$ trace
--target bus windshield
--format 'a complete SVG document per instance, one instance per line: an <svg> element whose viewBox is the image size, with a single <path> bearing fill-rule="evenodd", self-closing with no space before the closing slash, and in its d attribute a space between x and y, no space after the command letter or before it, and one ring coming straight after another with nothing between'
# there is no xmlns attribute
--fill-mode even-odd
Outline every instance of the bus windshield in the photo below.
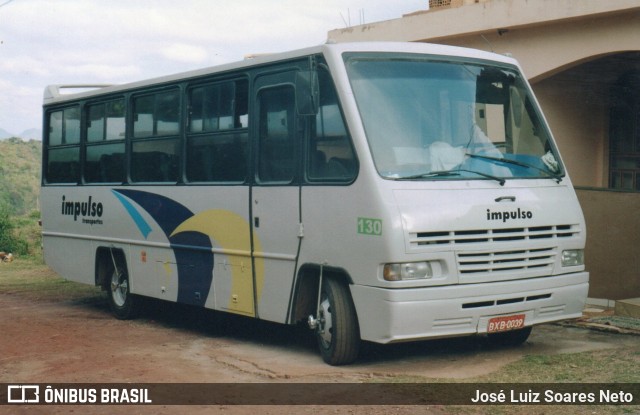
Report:
<svg viewBox="0 0 640 415"><path fill-rule="evenodd" d="M515 67L489 65L480 61L445 61L413 54L382 54L356 53L345 55L347 71L377 170L383 178L399 180L497 179L502 184L511 178L553 178L559 182L564 173L547 129L526 84Z"/></svg>

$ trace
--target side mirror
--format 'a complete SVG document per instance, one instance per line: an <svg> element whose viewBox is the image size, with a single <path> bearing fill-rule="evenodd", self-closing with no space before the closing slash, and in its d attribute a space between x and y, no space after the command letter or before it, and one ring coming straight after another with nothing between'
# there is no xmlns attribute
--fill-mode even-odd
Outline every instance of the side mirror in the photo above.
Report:
<svg viewBox="0 0 640 415"><path fill-rule="evenodd" d="M319 108L319 85L318 76L316 71L300 71L296 73L295 87L296 85L296 108L298 115L304 116L307 115L316 115Z"/></svg>

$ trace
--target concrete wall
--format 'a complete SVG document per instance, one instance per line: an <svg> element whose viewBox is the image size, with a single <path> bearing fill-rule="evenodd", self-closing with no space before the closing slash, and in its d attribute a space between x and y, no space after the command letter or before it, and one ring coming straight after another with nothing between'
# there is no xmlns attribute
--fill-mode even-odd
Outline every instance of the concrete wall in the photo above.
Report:
<svg viewBox="0 0 640 415"><path fill-rule="evenodd" d="M456 7L417 12L397 19L333 30L328 33L328 40L339 42L362 41L398 41L429 42L491 50L497 53L510 53L519 60L528 78L534 82L587 60L610 53L640 49L640 3L636 0L618 0L612 1L590 0L492 0Z"/></svg>
<svg viewBox="0 0 640 415"><path fill-rule="evenodd" d="M608 187L607 172L608 164L605 156L608 138L609 91L607 85L597 85L586 88L580 82L571 82L564 78L552 77L533 86L534 91L538 99L555 138L574 186L603 187Z"/></svg>
<svg viewBox="0 0 640 415"><path fill-rule="evenodd" d="M591 273L589 297L616 300L640 297L640 193L630 193L597 189L578 188L576 191L584 212L587 228L588 239L585 254L586 268Z"/></svg>
<svg viewBox="0 0 640 415"><path fill-rule="evenodd" d="M427 40L432 42L492 51L499 53L508 53L518 60L530 82L534 83L582 63L610 54L640 49L640 9L624 14L616 13L594 16L585 16L578 19L552 21L542 26L510 27L487 32L433 39ZM464 6L456 10L465 10Z"/></svg>

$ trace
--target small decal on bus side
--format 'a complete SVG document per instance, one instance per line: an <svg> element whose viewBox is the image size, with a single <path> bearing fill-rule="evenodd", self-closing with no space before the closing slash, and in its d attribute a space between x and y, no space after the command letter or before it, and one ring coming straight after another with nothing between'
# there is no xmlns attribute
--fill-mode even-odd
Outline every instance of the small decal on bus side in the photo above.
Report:
<svg viewBox="0 0 640 415"><path fill-rule="evenodd" d="M382 219L377 219L358 217L358 233L360 234L378 236L382 236Z"/></svg>

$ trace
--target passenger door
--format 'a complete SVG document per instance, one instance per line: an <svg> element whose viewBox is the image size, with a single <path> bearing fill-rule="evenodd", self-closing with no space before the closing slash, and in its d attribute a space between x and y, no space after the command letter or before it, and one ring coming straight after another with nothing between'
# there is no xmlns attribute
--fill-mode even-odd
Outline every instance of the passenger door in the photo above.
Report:
<svg viewBox="0 0 640 415"><path fill-rule="evenodd" d="M251 201L252 230L256 304L259 318L274 321L285 322L289 304L290 290L295 271L301 233L300 216L300 155L304 132L296 112L295 95L295 70L288 70L278 73L258 76L254 85L254 148L255 184L252 189Z"/></svg>

